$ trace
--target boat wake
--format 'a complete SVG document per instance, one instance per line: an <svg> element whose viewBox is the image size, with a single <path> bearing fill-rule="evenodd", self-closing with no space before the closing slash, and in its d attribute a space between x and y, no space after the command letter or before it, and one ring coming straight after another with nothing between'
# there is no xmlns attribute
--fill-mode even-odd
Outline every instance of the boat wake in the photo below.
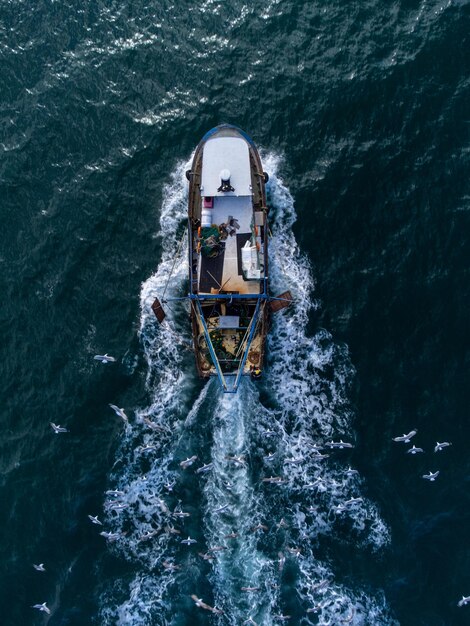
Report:
<svg viewBox="0 0 470 626"><path fill-rule="evenodd" d="M222 394L213 380L201 388L187 347L190 343L189 323L182 306L167 309L167 321L159 327L150 308L156 294L161 296L172 267L174 272L166 295L184 295L187 252L182 244L179 256L174 254L185 231L187 197L183 163L177 168L166 191L159 232L162 243L162 259L157 272L142 285L140 337L147 365L148 406L137 411L126 427L110 479L113 492L105 503L106 532L112 532L109 548L126 561L130 569L103 592L100 619L105 625L252 624L267 626L279 623L306 624L395 624L381 592L343 584L333 550L378 551L389 543L389 533L375 505L363 493L363 480L350 464L350 449L328 448L328 440L355 443L347 391L354 373L346 347L337 345L324 329L309 337L306 328L314 303L312 272L307 258L299 251L291 228L296 218L292 196L278 177L279 160L268 154L263 163L271 176L268 191L273 236L270 245L271 284L273 293L291 289L296 306L275 315L268 343L267 375L260 387L246 378L235 396ZM191 595L203 600L206 608L196 607Z"/></svg>

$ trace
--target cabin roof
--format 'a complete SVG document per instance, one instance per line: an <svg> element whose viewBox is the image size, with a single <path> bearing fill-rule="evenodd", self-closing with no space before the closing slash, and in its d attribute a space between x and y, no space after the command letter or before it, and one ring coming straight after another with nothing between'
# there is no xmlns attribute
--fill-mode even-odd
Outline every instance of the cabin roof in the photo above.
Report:
<svg viewBox="0 0 470 626"><path fill-rule="evenodd" d="M208 140L204 146L203 153L201 191L201 196L222 196L226 197L233 196L252 196L249 150L248 144L243 138L235 137L216 137ZM234 192L217 192L221 184L220 172L225 169L230 171L230 182Z"/></svg>

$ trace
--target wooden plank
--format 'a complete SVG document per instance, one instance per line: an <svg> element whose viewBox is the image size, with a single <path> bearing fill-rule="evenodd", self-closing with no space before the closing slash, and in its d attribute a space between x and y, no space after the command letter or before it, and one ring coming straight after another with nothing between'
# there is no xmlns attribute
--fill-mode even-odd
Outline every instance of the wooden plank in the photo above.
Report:
<svg viewBox="0 0 470 626"><path fill-rule="evenodd" d="M289 306L293 301L292 295L291 295L290 291L287 291L276 297L279 299L274 299L269 302L270 309L273 313L278 311Z"/></svg>
<svg viewBox="0 0 470 626"><path fill-rule="evenodd" d="M159 323L162 323L166 315L164 311L158 298L157 297L151 307Z"/></svg>

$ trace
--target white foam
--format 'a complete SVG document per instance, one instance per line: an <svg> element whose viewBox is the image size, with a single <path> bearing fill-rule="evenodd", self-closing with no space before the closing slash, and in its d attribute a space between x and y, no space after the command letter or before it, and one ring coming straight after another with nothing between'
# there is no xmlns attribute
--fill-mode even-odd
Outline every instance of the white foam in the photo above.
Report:
<svg viewBox="0 0 470 626"><path fill-rule="evenodd" d="M330 334L323 329L310 336L306 333L309 317L316 304L310 263L297 246L292 230L296 217L292 196L277 175L280 161L274 154L264 157L265 168L270 174L269 191L273 237L270 242L271 280L273 292L292 290L296 306L275 315L269 343L268 375L262 384L273 406L262 406L257 385L245 379L236 396L222 395L214 381L206 385L195 401L190 399L195 379L194 367L184 368L185 345L190 339L188 317L171 308L164 326L157 325L150 307L156 295L161 296L173 265L173 279L168 286L166 296L180 296L186 279L186 250L175 256L186 218L186 163L178 166L164 195L158 235L162 243L162 258L156 273L142 285L140 337L148 364L147 387L150 399L148 407L138 410L124 434L111 479L113 487L126 491L122 499L129 507L120 513L106 512L108 528L128 533L110 546L137 568L127 590L120 583L103 595L102 623L134 626L171 623L175 612L182 611L189 593L197 593L201 578L210 584L210 595L203 599L225 610L224 616L211 616L214 623L237 626L250 616L261 626L273 626L283 611L278 552L297 563L296 600L302 611L304 624L332 624L351 619L350 624L394 624L382 595L349 588L336 582L332 564L322 563L315 552L320 536L355 547L379 549L389 542L389 532L374 503L364 496L361 476L346 474L348 451L333 451L329 458L318 460L309 447L335 437L354 442L348 391L354 371L346 347L335 344ZM222 545L211 565L208 580L201 574L206 566L191 547L182 549L180 538L162 530L148 541L144 534L170 524L197 538L198 552ZM186 456L211 453L196 464L213 463L212 472L196 475L193 467L183 471L177 462ZM194 514L187 522L174 521L169 514L170 502L182 496L181 509L191 508ZM183 565L183 571L172 574L162 568L163 559L173 559ZM263 477L281 475L283 484L263 483ZM192 500L196 482L202 496L202 503ZM335 508L353 498L361 498L342 511ZM141 444L150 444L156 448L144 453ZM243 592L240 587L257 587L257 592ZM301 556L295 557L288 549L298 548ZM145 419L161 430L150 430ZM259 523L269 528L253 531ZM174 493L165 486L175 482ZM264 458L275 451L274 459ZM305 613L312 606L317 612ZM238 537L227 538L234 531Z"/></svg>

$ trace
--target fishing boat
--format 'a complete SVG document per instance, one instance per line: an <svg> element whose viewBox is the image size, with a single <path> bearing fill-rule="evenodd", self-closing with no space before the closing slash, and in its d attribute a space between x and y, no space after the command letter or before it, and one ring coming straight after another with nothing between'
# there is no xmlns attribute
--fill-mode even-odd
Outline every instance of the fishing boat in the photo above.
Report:
<svg viewBox="0 0 470 626"><path fill-rule="evenodd" d="M189 300L193 342L197 371L202 378L217 377L224 392L235 394L244 375L256 380L262 377L265 358L266 340L271 312L288 306L292 300L289 291L274 299L269 296L269 265L268 261L269 235L268 208L266 202L266 185L269 177L263 170L259 153L252 139L242 130L232 125L222 124L206 133L196 148L191 167L186 173L189 184L188 207ZM163 318L164 314L158 299L153 307L157 318Z"/></svg>

